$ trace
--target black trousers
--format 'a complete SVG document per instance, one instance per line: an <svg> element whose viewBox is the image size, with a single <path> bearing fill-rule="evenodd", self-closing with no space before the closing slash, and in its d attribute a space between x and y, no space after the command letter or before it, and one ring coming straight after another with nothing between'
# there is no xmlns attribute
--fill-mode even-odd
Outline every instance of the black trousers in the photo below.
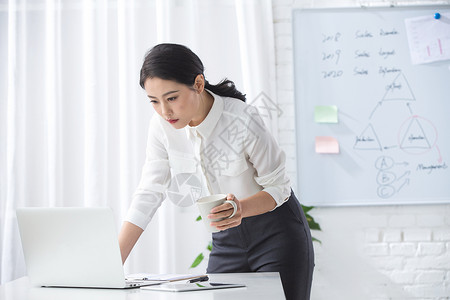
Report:
<svg viewBox="0 0 450 300"><path fill-rule="evenodd" d="M298 201L293 192L288 201L273 211L264 214L243 219L240 226L213 234L213 248L209 258L207 273L263 272L279 272L285 295L287 300L299 300L310 299L310 295L314 265L314 254L310 230L304 214Z"/></svg>

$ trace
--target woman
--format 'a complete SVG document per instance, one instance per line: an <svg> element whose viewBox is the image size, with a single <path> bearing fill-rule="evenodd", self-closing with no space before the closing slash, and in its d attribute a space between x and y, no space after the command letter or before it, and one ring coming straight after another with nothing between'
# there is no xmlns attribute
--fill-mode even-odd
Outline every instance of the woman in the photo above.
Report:
<svg viewBox="0 0 450 300"><path fill-rule="evenodd" d="M140 83L157 113L152 118L149 129L146 160L139 185L119 236L122 257L124 261L163 200L172 178L177 175L186 173L196 175L200 182L199 187L200 194L228 194L227 198L237 203L237 211L233 217L210 224L221 231L212 234L213 248L209 258L207 273L237 272L279 272L287 299L309 299L313 268L313 251L310 233L305 217L297 200L291 190L285 170L285 156L265 127L255 108L246 104L244 95L236 89L233 82L225 80L214 86L204 78L204 67L198 56L185 46L174 44L160 44L151 49L146 55L140 74ZM232 205L227 203L213 209L209 217L213 219L230 216L233 211Z"/></svg>

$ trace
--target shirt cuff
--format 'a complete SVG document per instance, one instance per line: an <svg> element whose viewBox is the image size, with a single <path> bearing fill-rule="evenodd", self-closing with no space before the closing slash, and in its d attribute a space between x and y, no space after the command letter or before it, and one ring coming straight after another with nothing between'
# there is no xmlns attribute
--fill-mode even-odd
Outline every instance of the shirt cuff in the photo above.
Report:
<svg viewBox="0 0 450 300"><path fill-rule="evenodd" d="M136 209L132 208L130 208L127 213L126 218L125 216L125 221L129 222L139 227L144 230L147 226L151 219L149 216Z"/></svg>
<svg viewBox="0 0 450 300"><path fill-rule="evenodd" d="M263 189L263 191L271 195L272 197L275 201L277 205L276 206L273 210L285 203L289 198L291 193L290 189L286 189L282 190L281 188L273 186L269 187L267 187Z"/></svg>

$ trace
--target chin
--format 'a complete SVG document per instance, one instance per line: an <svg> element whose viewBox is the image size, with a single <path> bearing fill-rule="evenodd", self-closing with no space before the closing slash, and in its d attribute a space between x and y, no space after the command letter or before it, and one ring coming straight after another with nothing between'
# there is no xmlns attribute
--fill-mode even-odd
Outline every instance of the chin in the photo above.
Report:
<svg viewBox="0 0 450 300"><path fill-rule="evenodd" d="M176 129L181 129L187 126L187 124L182 122L180 122L180 120L174 124L170 124Z"/></svg>

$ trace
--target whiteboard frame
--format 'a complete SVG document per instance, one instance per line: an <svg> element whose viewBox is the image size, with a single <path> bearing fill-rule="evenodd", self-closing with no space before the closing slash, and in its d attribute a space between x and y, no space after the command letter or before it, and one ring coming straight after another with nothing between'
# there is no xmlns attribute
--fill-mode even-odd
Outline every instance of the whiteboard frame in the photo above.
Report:
<svg viewBox="0 0 450 300"><path fill-rule="evenodd" d="M299 89L297 85L297 79L299 75L296 58L296 40L297 36L296 19L300 13L317 12L334 12L338 13L345 12L364 13L368 11L373 12L386 12L393 9L399 11L441 10L450 10L450 5L446 4L437 4L434 5L400 6L366 7L358 7L324 8L297 8L292 11L293 52L294 76L294 91L295 113L296 119L295 123L296 127L296 153L297 159L296 163L297 179L297 185L299 190L302 186L300 182L301 166L300 155L303 150L302 141L302 125L300 121L301 115L298 114L301 99ZM372 206L395 205L418 205L441 204L446 204L450 203L450 194L444 198L421 198L421 201L397 201L394 199L388 201L380 202L375 199L360 199L359 201L347 202L333 202L311 201L311 199L306 199L302 197L302 190L296 191L303 204L320 207L351 206Z"/></svg>

